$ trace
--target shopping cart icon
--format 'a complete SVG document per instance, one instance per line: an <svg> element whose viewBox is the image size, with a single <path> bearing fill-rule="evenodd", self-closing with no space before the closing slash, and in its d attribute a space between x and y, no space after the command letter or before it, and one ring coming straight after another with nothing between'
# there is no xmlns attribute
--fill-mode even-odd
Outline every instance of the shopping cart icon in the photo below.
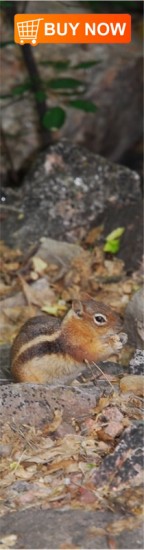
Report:
<svg viewBox="0 0 144 550"><path fill-rule="evenodd" d="M36 45L37 41L37 37L39 28L39 22L45 18L39 18L39 19L17 22L18 33L20 40L20 44L24 45L22 44L29 42L33 45Z"/></svg>

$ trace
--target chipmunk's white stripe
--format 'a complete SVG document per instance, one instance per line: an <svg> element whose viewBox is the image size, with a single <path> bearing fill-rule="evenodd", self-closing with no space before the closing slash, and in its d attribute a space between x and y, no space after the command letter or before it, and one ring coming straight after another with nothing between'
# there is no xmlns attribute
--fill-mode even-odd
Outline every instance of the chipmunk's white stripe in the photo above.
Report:
<svg viewBox="0 0 144 550"><path fill-rule="evenodd" d="M45 335L40 335L34 338L29 342L26 343L21 346L15 355L14 361L16 361L19 356L30 348L35 346L44 342L47 343L52 342L57 340L61 334L61 330L57 331L52 333L53 334Z"/></svg>
<svg viewBox="0 0 144 550"><path fill-rule="evenodd" d="M85 367L78 363L72 358L67 355L59 354L56 358L56 354L50 355L45 355L40 359L39 357L35 357L27 361L22 365L20 367L16 365L17 373L15 368L15 375L19 374L19 380L24 383L26 379L30 383L45 383L52 384L55 382L59 383L59 381L64 383L69 380L70 382L81 373L81 371L85 369ZM13 373L13 366L12 371Z"/></svg>

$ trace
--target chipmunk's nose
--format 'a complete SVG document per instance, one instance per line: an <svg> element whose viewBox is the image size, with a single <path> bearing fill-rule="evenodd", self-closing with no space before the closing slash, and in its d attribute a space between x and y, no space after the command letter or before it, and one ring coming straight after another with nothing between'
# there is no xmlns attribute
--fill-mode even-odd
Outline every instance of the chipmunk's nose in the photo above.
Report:
<svg viewBox="0 0 144 550"><path fill-rule="evenodd" d="M128 337L126 333L122 332L120 334L119 332L119 336L120 342L123 344L121 345L125 345L128 339Z"/></svg>

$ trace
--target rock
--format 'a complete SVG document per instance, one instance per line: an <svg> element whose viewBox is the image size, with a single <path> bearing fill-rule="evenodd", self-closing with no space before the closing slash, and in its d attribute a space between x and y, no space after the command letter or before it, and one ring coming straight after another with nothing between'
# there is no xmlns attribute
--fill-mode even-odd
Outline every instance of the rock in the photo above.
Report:
<svg viewBox="0 0 144 550"><path fill-rule="evenodd" d="M103 224L104 228L104 236L106 237L111 232L111 228L124 227L125 229L122 239L119 254L118 252L118 257L124 261L126 271L128 275L131 275L135 270L140 269L143 257L142 247L143 221L143 209L142 200L140 199L132 201L126 198L125 204L122 204L118 201L114 203L110 200L106 205L103 213L97 216L97 224L99 225ZM132 244L135 243L135 246Z"/></svg>
<svg viewBox="0 0 144 550"><path fill-rule="evenodd" d="M110 548L109 540L114 543L113 548L130 549L143 548L143 529L142 524L136 527L135 520L133 516L133 529L129 524L129 516L127 519L127 531L124 527L124 514L120 506L118 512L114 512L107 510L103 512L99 511L91 511L79 509L75 510L44 510L35 507L19 512L14 512L10 514L6 514L1 520L1 538L4 544L7 536L7 546L8 544L8 537L16 535L15 548L36 549L40 549L44 548L51 549L70 549L87 548L91 549ZM113 522L118 525L118 522L121 522L121 531L113 537L110 534L110 526L113 527Z"/></svg>
<svg viewBox="0 0 144 550"><path fill-rule="evenodd" d="M109 217L110 223L110 231L123 224L127 229L127 220L130 211L129 226L132 222L135 235L135 243L136 257L134 252L133 237L126 230L124 238L126 258L129 250L129 270L131 259L133 262L132 266L136 268L141 260L142 254L142 240L141 223L142 217L140 212L141 198L139 178L137 174L124 167L115 165L100 157L89 152L83 148L63 140L56 145L51 146L47 152L41 153L26 177L16 197L9 189L7 193L7 199L4 204L3 209L5 214L2 225L1 237L11 246L17 246L26 251L31 244L37 244L41 237L49 237L60 241L65 240L74 243L83 238L92 226L98 224L98 215L103 215L110 206L116 214ZM139 209L139 224L133 210L133 205Z"/></svg>
<svg viewBox="0 0 144 550"><path fill-rule="evenodd" d="M64 267L71 263L71 261L82 253L83 253L83 249L82 247L75 244L71 244L63 241L58 241L53 239L47 238L42 238L41 241L40 246L37 251L34 257L37 256L48 263L50 263L63 266Z"/></svg>
<svg viewBox="0 0 144 550"><path fill-rule="evenodd" d="M134 355L130 361L129 370L130 373L135 375L136 374L143 374L144 366L144 350L141 350L137 349Z"/></svg>
<svg viewBox="0 0 144 550"><path fill-rule="evenodd" d="M20 425L22 423L39 427L44 424L52 421L55 409L59 409L63 411L63 422L67 424L67 433L71 427L72 416L76 417L85 414L89 415L92 408L96 407L96 402L100 395L100 389L93 386L89 389L82 389L63 386L46 386L38 384L20 384L10 383L12 384L0 386L0 396L1 406L0 421L3 423L11 422Z"/></svg>
<svg viewBox="0 0 144 550"><path fill-rule="evenodd" d="M114 490L119 492L129 486L134 487L142 484L143 476L143 422L139 422L132 425L125 430L122 435L113 453L108 456L104 458L103 462L99 469L93 476L95 480L96 486L100 486L104 484L108 483L109 490L113 488Z"/></svg>
<svg viewBox="0 0 144 550"><path fill-rule="evenodd" d="M60 2L57 0L58 1L53 0L53 4L46 4L45 1L37 1L31 0L33 1L28 1L26 9L26 13L42 13L40 14L47 13L64 13L64 15L67 11L67 4L64 0L60 6ZM76 3L79 5L77 5L76 6L74 2L71 2L71 4L68 8L68 13L83 13L84 9L81 7L80 2Z"/></svg>
<svg viewBox="0 0 144 550"><path fill-rule="evenodd" d="M104 156L116 162L122 161L124 156L142 137L142 67L143 63L141 54L133 58L124 54L119 50L114 53L111 46L111 55L114 55L110 59L110 49L107 49L108 57L107 62L107 66L101 70L101 74L93 70L93 84L87 94L87 98L94 102L98 108L94 117L90 117L89 114L82 113L80 122L80 114L76 125L76 116L71 122L65 132L68 137L73 134L74 119L75 121L75 134L81 143L85 145L91 150ZM131 105L131 110L128 106ZM67 124L69 123L69 118Z"/></svg>
<svg viewBox="0 0 144 550"><path fill-rule="evenodd" d="M144 349L144 322L143 318L144 306L144 295L143 288L142 288L134 294L131 299L126 309L125 313L124 330L127 332L128 336L128 343L140 349Z"/></svg>

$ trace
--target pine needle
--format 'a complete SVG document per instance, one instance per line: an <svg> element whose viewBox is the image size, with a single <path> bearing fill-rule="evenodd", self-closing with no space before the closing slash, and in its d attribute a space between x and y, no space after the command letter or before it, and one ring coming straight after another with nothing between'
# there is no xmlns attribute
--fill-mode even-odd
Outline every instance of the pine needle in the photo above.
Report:
<svg viewBox="0 0 144 550"><path fill-rule="evenodd" d="M114 392L115 390L115 388L114 387L106 375L100 367L94 362L91 363L98 369L98 370L103 376L104 378L111 387ZM91 371L92 375L93 373L93 372L91 368L91 366L88 362L87 360L85 361L87 365ZM93 382L96 386L95 380L93 380Z"/></svg>

